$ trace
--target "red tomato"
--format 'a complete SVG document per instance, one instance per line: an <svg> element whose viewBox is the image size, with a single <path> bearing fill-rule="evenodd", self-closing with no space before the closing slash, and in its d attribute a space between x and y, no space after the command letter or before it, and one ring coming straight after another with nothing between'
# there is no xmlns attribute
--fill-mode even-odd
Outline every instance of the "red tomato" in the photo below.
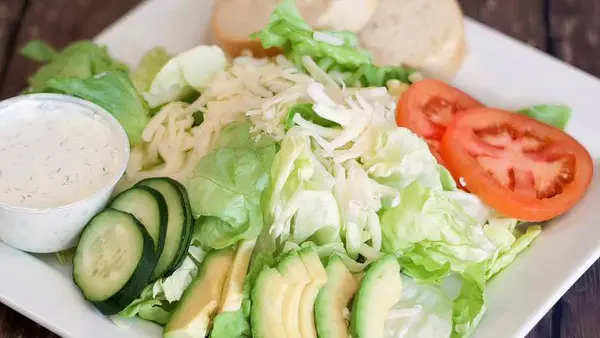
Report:
<svg viewBox="0 0 600 338"><path fill-rule="evenodd" d="M396 121L398 125L409 129L426 140L433 154L438 160L438 162L444 163L438 152L440 142L448 124L452 121L456 113L465 109L477 107L482 107L480 103L465 93L441 81L432 79L427 79L415 83L402 95L397 106L396 115Z"/></svg>
<svg viewBox="0 0 600 338"><path fill-rule="evenodd" d="M489 205L507 216L526 221L543 221L561 215L571 208L584 196L593 176L593 163L589 153L574 139L560 130L523 115L490 108L476 108L464 111L457 115L447 129L440 146L440 152L448 168L458 182L464 183L471 192L477 195Z"/></svg>

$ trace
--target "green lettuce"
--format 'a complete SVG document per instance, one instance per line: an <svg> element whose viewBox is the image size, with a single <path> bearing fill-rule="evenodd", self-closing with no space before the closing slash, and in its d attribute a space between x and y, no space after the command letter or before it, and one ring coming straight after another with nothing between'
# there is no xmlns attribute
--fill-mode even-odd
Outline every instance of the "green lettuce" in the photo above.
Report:
<svg viewBox="0 0 600 338"><path fill-rule="evenodd" d="M384 86L388 80L394 79L408 83L410 75L414 73L414 69L399 67L379 67L372 64L371 57L368 52L358 47L358 38L354 33L347 31L332 31L326 32L314 31L304 20L295 6L293 0L284 0L275 8L270 17L270 23L261 31L250 36L259 39L265 48L277 47L283 50L288 59L292 60L299 69L306 70L312 74L311 66L307 64L306 58L315 66L328 73L337 73L345 84L352 85L360 83L364 86Z"/></svg>
<svg viewBox="0 0 600 338"><path fill-rule="evenodd" d="M442 186L443 190L448 191L455 191L457 190L457 186L455 181L450 172L444 167L440 165L438 165L438 169L440 174L440 179Z"/></svg>
<svg viewBox="0 0 600 338"><path fill-rule="evenodd" d="M423 281L406 275L406 270L402 271L403 288L401 300L390 310L386 319L384 328L387 336L407 338L414 337L450 337L457 338L470 336L478 325L487 309L487 301L485 283L485 264L473 264L460 274L452 274L443 279L434 282L430 281Z"/></svg>
<svg viewBox="0 0 600 338"><path fill-rule="evenodd" d="M110 72L120 70L127 70L126 66L111 57L105 48L87 40L77 42L70 45L58 53L50 46L38 40L29 42L22 50L21 54L36 61L47 63L32 76L28 80L30 87L26 92L43 92L48 90L48 81L55 78L64 78L73 77L81 79L88 79L105 72Z"/></svg>
<svg viewBox="0 0 600 338"><path fill-rule="evenodd" d="M454 300L453 311L453 322L454 326L452 338L468 337L475 331L487 309L486 303L487 303L486 291L485 264L477 264L469 267L462 273L462 281L458 297Z"/></svg>
<svg viewBox="0 0 600 338"><path fill-rule="evenodd" d="M198 266L205 256L205 252L198 247L190 246L187 256L179 267L170 276L162 278L147 286L142 292L140 296L118 314L122 317L129 318L137 316L143 319L151 321L163 325L167 324L169 318L177 303L181 298L184 292L198 273Z"/></svg>
<svg viewBox="0 0 600 338"><path fill-rule="evenodd" d="M489 279L512 263L520 253L530 246L541 233L541 226L537 225L529 226L524 234L520 235L516 230L512 234L509 229L503 229L497 226L488 224L484 229L489 238L498 243L500 249L489 262L487 268L486 278Z"/></svg>
<svg viewBox="0 0 600 338"><path fill-rule="evenodd" d="M76 252L77 247L75 245L75 247L61 251L55 253L56 257L60 264L68 264L72 263L72 261Z"/></svg>
<svg viewBox="0 0 600 338"><path fill-rule="evenodd" d="M555 127L559 129L564 130L571 116L572 110L568 106L560 105L539 105L531 107L525 109L519 110L518 113L525 115Z"/></svg>
<svg viewBox="0 0 600 338"><path fill-rule="evenodd" d="M266 196L265 213L267 223L271 225L270 234L281 243L291 241L299 244L309 239L313 239L317 244L326 243L339 239L340 221L340 215L337 203L333 193L334 179L325 166L317 160L312 151L309 137L301 133L299 129L293 128L286 135L281 144L281 148L276 155L271 168L271 188Z"/></svg>
<svg viewBox="0 0 600 338"><path fill-rule="evenodd" d="M146 100L151 107L157 107L169 102L181 99L191 94L195 91L202 92L208 87L215 77L227 68L227 60L223 51L218 46L210 46L200 45L170 58L156 74L150 85L143 95ZM163 54L161 61L165 59Z"/></svg>
<svg viewBox="0 0 600 338"><path fill-rule="evenodd" d="M331 35L333 38L341 41L341 45L336 46L326 42L319 41L314 38L315 33L312 29L304 20L297 9L294 4L294 0L283 0L275 9L272 13L270 19L270 23L261 31L252 35L251 38L259 38L264 48L268 48L277 47L283 49L289 59L294 60L298 60L303 56L309 56L316 60L325 57L330 58L339 64L350 67L359 67L362 65L371 63L371 59L369 55L356 47L356 40L352 34L347 32L340 34Z"/></svg>
<svg viewBox="0 0 600 338"><path fill-rule="evenodd" d="M332 165L336 181L334 192L343 224L342 234L348 254L352 259L357 259L359 254L370 260L375 260L381 257L382 235L380 221L377 213L382 207L382 199L389 199L392 206L398 204L399 195L397 190L381 184L371 178L360 164L354 160L348 160L343 165L337 164Z"/></svg>
<svg viewBox="0 0 600 338"><path fill-rule="evenodd" d="M171 55L162 47L155 47L146 53L142 58L135 69L132 74L132 81L139 93L142 93L150 89L150 87L156 75L171 58Z"/></svg>
<svg viewBox="0 0 600 338"><path fill-rule="evenodd" d="M387 337L411 338L424 337L450 337L453 331L453 322L452 320L454 304L452 300L438 285L420 282L403 274L402 277L402 299L391 309L385 322L385 332Z"/></svg>
<svg viewBox="0 0 600 338"><path fill-rule="evenodd" d="M427 249L419 244L415 244L405 250L398 252L398 260L402 267L404 273L420 281L439 282L452 273L450 262L437 260L429 255Z"/></svg>
<svg viewBox="0 0 600 338"><path fill-rule="evenodd" d="M541 228L539 225L529 226L524 234L516 229L518 220L499 216L476 196L460 190L446 191L436 193L446 198L462 210L464 214L468 216L478 224L482 225L483 233L489 240L495 249L487 262L487 267L486 278L489 279L506 267L516 259L517 255L523 251L538 237L541 232ZM422 253L416 257L420 260L415 269L416 273L407 273L416 278L425 279L429 279L432 277L440 277L437 275L445 270L434 269L435 265L432 261L432 257L427 256L428 253ZM415 254L409 250L404 259L412 259L411 255ZM418 245L414 248L419 249Z"/></svg>
<svg viewBox="0 0 600 338"><path fill-rule="evenodd" d="M496 251L496 247L485 235L480 224L463 212L462 208L447 198L439 191L429 188L425 188L416 181L400 192L400 204L394 208L386 209L381 212L381 224L383 236L383 251L388 252L402 251L418 243L420 255L436 261L440 267L448 262L452 271L462 273L471 265L484 262L490 258Z"/></svg>
<svg viewBox="0 0 600 338"><path fill-rule="evenodd" d="M446 191L440 194L442 195L450 200L461 208L464 213L468 215L480 224L485 224L492 216L493 210L482 202L476 195L465 192L461 190L456 190L452 191Z"/></svg>
<svg viewBox="0 0 600 338"><path fill-rule="evenodd" d="M135 300L119 313L120 317L131 318L137 316L143 319L151 321L161 325L166 325L169 319L172 310L163 295L154 295L153 290L153 285L148 285L142 292L138 299Z"/></svg>
<svg viewBox="0 0 600 338"><path fill-rule="evenodd" d="M269 186L269 171L275 155L277 146L273 139L265 134L255 134L251 132L252 125L248 122L235 122L225 127L221 132L216 150L206 155L200 160L193 178L188 183L187 188L193 212L197 218L194 238L206 248L220 249L227 247L240 240L256 238L263 228L263 215L261 209L261 194Z"/></svg>
<svg viewBox="0 0 600 338"><path fill-rule="evenodd" d="M370 149L362 155L361 160L364 168L376 181L387 186L400 190L414 182L419 182L422 186L442 190L443 188L442 180L447 187L449 186L447 174L444 170L441 170L435 158L431 153L425 141L406 128L388 127L377 134Z"/></svg>
<svg viewBox="0 0 600 338"><path fill-rule="evenodd" d="M138 94L128 74L122 71L110 71L91 78L65 77L52 78L45 82L45 88L84 99L92 102L104 108L118 120L125 130L131 144L136 145L142 143L142 134L144 129L149 121L149 112L147 107L143 100Z"/></svg>
<svg viewBox="0 0 600 338"><path fill-rule="evenodd" d="M52 60L58 53L53 47L46 43L42 41L38 40L32 40L23 47L20 52L21 55L35 61L40 62L48 62Z"/></svg>
<svg viewBox="0 0 600 338"><path fill-rule="evenodd" d="M306 120L316 124L323 127L330 127L339 126L337 123L327 120L321 117L314 112L312 103L300 103L292 106L289 110L287 117L286 116L285 129L287 130L291 129L294 125L293 119L295 115L299 115Z"/></svg>

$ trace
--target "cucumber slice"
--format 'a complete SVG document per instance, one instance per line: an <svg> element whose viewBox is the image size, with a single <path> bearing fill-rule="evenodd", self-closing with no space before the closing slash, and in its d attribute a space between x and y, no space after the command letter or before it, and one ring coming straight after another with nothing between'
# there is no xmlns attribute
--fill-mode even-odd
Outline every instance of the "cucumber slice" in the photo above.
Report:
<svg viewBox="0 0 600 338"><path fill-rule="evenodd" d="M157 261L153 240L143 225L131 214L109 208L92 218L83 231L73 261L73 278L75 283L81 291L85 299L93 303L102 313L109 315L118 313L136 299L149 281Z"/></svg>
<svg viewBox="0 0 600 338"><path fill-rule="evenodd" d="M181 264L187 255L190 244L191 246L191 242L193 231L193 226L194 222L192 210L187 191L183 185L177 181L172 180L178 187L184 201L184 205L186 212L186 223L184 227L182 236L183 240L180 246L179 255L174 261L168 272L171 273L177 269Z"/></svg>
<svg viewBox="0 0 600 338"><path fill-rule="evenodd" d="M174 180L167 178L150 178L138 182L135 186L145 186L153 188L160 192L163 196L167 204L168 214L168 219L167 230L164 247L152 276L153 280L160 278L161 276L170 274L178 267L185 256L189 246L189 238L192 226L191 209L187 200L187 194L182 192L180 185Z"/></svg>
<svg viewBox="0 0 600 338"><path fill-rule="evenodd" d="M121 193L111 202L110 207L114 209L129 213L131 214L143 224L153 240L156 254L160 256L163 250L166 234L168 222L168 213L167 204L161 193L154 189L149 187L140 186L129 189Z"/></svg>

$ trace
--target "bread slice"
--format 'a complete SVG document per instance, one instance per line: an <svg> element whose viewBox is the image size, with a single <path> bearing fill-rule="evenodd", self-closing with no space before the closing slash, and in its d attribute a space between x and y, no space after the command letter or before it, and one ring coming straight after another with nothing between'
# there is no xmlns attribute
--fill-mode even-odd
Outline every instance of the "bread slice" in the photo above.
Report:
<svg viewBox="0 0 600 338"><path fill-rule="evenodd" d="M464 34L464 22L462 10L456 0L380 0L377 8L369 23L363 28L359 34L361 45L371 53L375 64L388 66L409 65L420 69L434 76L444 78L452 77L460 67L466 54L467 50Z"/></svg>
<svg viewBox="0 0 600 338"><path fill-rule="evenodd" d="M378 0L330 0L326 11L320 14L317 19L316 23L314 27L339 31L348 30L348 31L357 32L361 30L371 19L377 7Z"/></svg>
<svg viewBox="0 0 600 338"><path fill-rule="evenodd" d="M281 0L220 0L214 4L211 24L216 40L230 56L236 56L245 50L250 50L255 57L277 54L277 49L264 50L259 41L250 41L249 35L262 29L268 24L270 15ZM375 11L378 0L295 0L295 4L302 16L311 27L321 29L348 30L356 32L366 25Z"/></svg>

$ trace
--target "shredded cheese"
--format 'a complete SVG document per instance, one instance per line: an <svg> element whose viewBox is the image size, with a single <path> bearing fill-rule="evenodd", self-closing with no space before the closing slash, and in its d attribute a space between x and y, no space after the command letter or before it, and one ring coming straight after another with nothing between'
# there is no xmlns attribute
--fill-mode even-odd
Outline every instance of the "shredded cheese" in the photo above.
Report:
<svg viewBox="0 0 600 338"><path fill-rule="evenodd" d="M222 128L232 122L249 119L257 130L267 133L279 141L285 136L284 126L290 107L298 103L314 103L314 110L319 116L343 125L341 129L324 128L297 115L292 120L321 146L325 157L332 158L335 163L341 163L349 159L359 157L375 138L372 126L394 120L395 99L386 88L346 88L320 69L310 57L303 57L303 63L311 76L301 72L288 60L280 55L273 59L257 59L248 54L233 60L231 66L216 76L210 85L194 103L173 102L166 105L151 119L142 134L143 144L133 148L129 165L126 172L126 181L133 182L155 176L167 176L184 183L190 178L202 157L213 150ZM195 112L203 112L204 122L198 126L193 126Z"/></svg>

